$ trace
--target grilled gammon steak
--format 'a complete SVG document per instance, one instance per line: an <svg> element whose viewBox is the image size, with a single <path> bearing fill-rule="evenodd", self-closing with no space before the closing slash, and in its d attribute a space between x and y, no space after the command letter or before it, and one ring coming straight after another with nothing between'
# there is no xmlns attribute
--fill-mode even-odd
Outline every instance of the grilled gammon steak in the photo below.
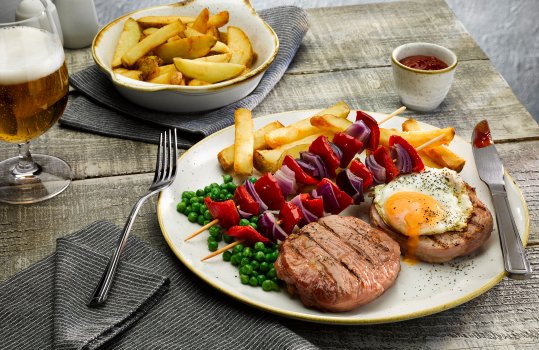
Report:
<svg viewBox="0 0 539 350"><path fill-rule="evenodd" d="M305 306L327 311L336 312L348 311L372 301L392 286L400 270L400 246L384 232L355 217L347 217L332 215L306 225L297 233L290 235L281 246L279 256L275 264L277 276L286 283L289 293L299 296Z"/></svg>

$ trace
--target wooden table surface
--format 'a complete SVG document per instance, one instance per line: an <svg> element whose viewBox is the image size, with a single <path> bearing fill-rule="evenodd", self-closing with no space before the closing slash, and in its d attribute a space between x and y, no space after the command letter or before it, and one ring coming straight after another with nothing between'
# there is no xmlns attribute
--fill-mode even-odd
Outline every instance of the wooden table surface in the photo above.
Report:
<svg viewBox="0 0 539 350"><path fill-rule="evenodd" d="M460 61L452 88L444 103L432 113L404 113L439 127L454 126L458 135L469 140L473 126L480 120L488 119L500 154L508 171L520 187L528 204L531 224L527 252L535 271L539 266L539 126L516 98L507 84L442 0L419 0L343 7L309 9L310 29L295 59L282 80L268 96L253 112L254 116L290 110L324 108L342 99L354 108L383 112L389 112L400 106L393 83L389 58L392 49L403 43L417 41L433 42L448 47L456 53ZM45 202L25 206L0 205L0 282L54 252L56 239L98 220L108 220L122 226L135 200L146 191L152 178L156 145L94 135L56 126L32 143L32 152L60 156L71 165L74 178L70 187L62 194ZM298 321L278 319L308 339L316 332L319 346L326 348L345 348L349 339L360 337L367 348L479 348L536 349L539 342L539 284L535 273L530 280L520 281L505 279L491 290L470 302L439 314L395 324L360 327L320 326ZM141 208L133 233L167 254L171 254L161 234L156 215L156 198ZM134 3L96 0L98 11L112 18L142 5ZM69 69L73 73L93 63L89 49L67 50ZM0 143L0 160L16 155L16 148L14 144ZM149 0L144 4L160 2Z"/></svg>

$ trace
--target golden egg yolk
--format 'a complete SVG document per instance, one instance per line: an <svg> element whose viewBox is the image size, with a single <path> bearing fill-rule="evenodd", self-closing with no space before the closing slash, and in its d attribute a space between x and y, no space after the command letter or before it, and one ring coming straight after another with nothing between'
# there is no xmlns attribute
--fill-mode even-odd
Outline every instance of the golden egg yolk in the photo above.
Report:
<svg viewBox="0 0 539 350"><path fill-rule="evenodd" d="M416 192L397 192L388 198L384 207L389 225L400 232L408 236L405 258L404 261L413 264L418 261L415 258L415 253L419 240L422 227L427 226L443 218L444 214L442 209L437 200L427 195Z"/></svg>

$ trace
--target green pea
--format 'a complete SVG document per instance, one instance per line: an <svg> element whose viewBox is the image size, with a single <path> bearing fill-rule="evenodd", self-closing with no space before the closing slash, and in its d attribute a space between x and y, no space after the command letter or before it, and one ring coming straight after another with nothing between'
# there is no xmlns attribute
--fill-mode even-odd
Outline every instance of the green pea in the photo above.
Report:
<svg viewBox="0 0 539 350"><path fill-rule="evenodd" d="M265 261L269 263L273 262L272 261L272 256L271 254L273 253L269 252L271 253L266 253L265 256Z"/></svg>
<svg viewBox="0 0 539 350"><path fill-rule="evenodd" d="M215 238L217 242L223 241L222 240L222 235L220 232Z"/></svg>
<svg viewBox="0 0 539 350"><path fill-rule="evenodd" d="M255 177L250 177L249 180L250 182L255 183L257 180L257 178Z"/></svg>
<svg viewBox="0 0 539 350"><path fill-rule="evenodd" d="M233 248L233 252L236 253L241 253L243 251L244 247L244 245L243 244L239 244L237 245Z"/></svg>
<svg viewBox="0 0 539 350"><path fill-rule="evenodd" d="M223 178L223 182L225 183L229 183L233 181L233 177L231 175L227 174L226 174L222 176Z"/></svg>
<svg viewBox="0 0 539 350"><path fill-rule="evenodd" d="M235 191L237 187L233 182L231 182L226 184L226 187L229 192L233 194Z"/></svg>
<svg viewBox="0 0 539 350"><path fill-rule="evenodd" d="M258 286L258 281L257 277L253 276L251 276L249 280L249 284L254 287Z"/></svg>
<svg viewBox="0 0 539 350"><path fill-rule="evenodd" d="M261 285L262 285L262 283L266 280L266 276L262 274L258 274L260 275L257 275L258 284Z"/></svg>
<svg viewBox="0 0 539 350"><path fill-rule="evenodd" d="M189 202L191 205L191 206L195 203L199 204L198 202L198 198L196 197L190 197Z"/></svg>
<svg viewBox="0 0 539 350"><path fill-rule="evenodd" d="M224 194L220 193L218 196L218 200L219 200L221 201L226 199Z"/></svg>
<svg viewBox="0 0 539 350"><path fill-rule="evenodd" d="M256 242L254 245L254 250L257 252L263 251L265 247L264 243L262 242Z"/></svg>
<svg viewBox="0 0 539 350"><path fill-rule="evenodd" d="M223 261L227 261L227 262L231 261L232 253L229 251L225 251L222 256L223 260Z"/></svg>
<svg viewBox="0 0 539 350"><path fill-rule="evenodd" d="M241 258L240 262L240 266L244 266L250 264L250 260L248 258L244 257L243 258L241 254L240 255Z"/></svg>
<svg viewBox="0 0 539 350"><path fill-rule="evenodd" d="M227 200L232 199L234 198L233 194L228 193L228 194L225 195L225 199Z"/></svg>
<svg viewBox="0 0 539 350"><path fill-rule="evenodd" d="M204 226L210 223L210 221L208 220L204 220L203 224Z"/></svg>
<svg viewBox="0 0 539 350"><path fill-rule="evenodd" d="M187 206L185 202L179 202L176 207L177 211L181 213L185 213L185 208L186 210Z"/></svg>
<svg viewBox="0 0 539 350"><path fill-rule="evenodd" d="M184 191L182 194L182 199L184 198L188 199L192 197L193 197L194 193L195 192L189 191Z"/></svg>
<svg viewBox="0 0 539 350"><path fill-rule="evenodd" d="M197 214L200 210L200 205L201 207L200 203L197 202L199 201L195 201L195 202L191 204L191 207L192 211L197 212Z"/></svg>
<svg viewBox="0 0 539 350"><path fill-rule="evenodd" d="M275 251L271 253L271 258L272 262L275 262L277 260L279 253L278 251Z"/></svg>
<svg viewBox="0 0 539 350"><path fill-rule="evenodd" d="M240 254L234 254L231 256L231 260L230 260L232 265L237 266L240 264L241 256Z"/></svg>
<svg viewBox="0 0 539 350"><path fill-rule="evenodd" d="M212 252L217 250L218 248L218 243L215 241L211 241L213 242L208 242L208 247L209 251L213 251Z"/></svg>
<svg viewBox="0 0 539 350"><path fill-rule="evenodd" d="M208 236L207 241L208 243L212 242L216 242L216 238L211 236Z"/></svg>
<svg viewBox="0 0 539 350"><path fill-rule="evenodd" d="M230 236L226 234L223 234L223 239L225 243L231 243L233 241L233 237Z"/></svg>
<svg viewBox="0 0 539 350"><path fill-rule="evenodd" d="M275 283L271 280L265 279L267 280L263 281L261 285L263 290L266 291L270 291L274 290L275 286L274 288Z"/></svg>
<svg viewBox="0 0 539 350"><path fill-rule="evenodd" d="M255 215L251 217L250 220L251 223L258 224L259 217Z"/></svg>
<svg viewBox="0 0 539 350"><path fill-rule="evenodd" d="M252 254L252 249L249 247L245 247L242 252L242 255L245 257L249 258L251 257L253 253Z"/></svg>
<svg viewBox="0 0 539 350"><path fill-rule="evenodd" d="M240 280L242 284L248 284L249 282L249 278L250 280L249 276L242 274L240 274Z"/></svg>
<svg viewBox="0 0 539 350"><path fill-rule="evenodd" d="M198 216L196 212L190 211L192 212L189 212L188 216L188 220L193 223L197 221Z"/></svg>
<svg viewBox="0 0 539 350"><path fill-rule="evenodd" d="M201 204L204 204L205 202L205 196L198 196L200 197L196 197L198 198L198 202Z"/></svg>
<svg viewBox="0 0 539 350"><path fill-rule="evenodd" d="M276 276L276 272L274 267L271 267L269 271L267 272L266 276L269 278L275 278Z"/></svg>
<svg viewBox="0 0 539 350"><path fill-rule="evenodd" d="M240 274L251 275L253 271L253 269L251 265L250 264L246 264L246 265L241 266L239 270Z"/></svg>
<svg viewBox="0 0 539 350"><path fill-rule="evenodd" d="M210 186L212 188L219 188L219 184L215 183L211 183Z"/></svg>
<svg viewBox="0 0 539 350"><path fill-rule="evenodd" d="M260 271L265 273L265 272L269 271L270 267L268 263L265 261L264 261L260 263L259 271L260 269Z"/></svg>
<svg viewBox="0 0 539 350"><path fill-rule="evenodd" d="M241 220L240 218L239 225L242 226L248 226L249 224L249 220L242 218Z"/></svg>
<svg viewBox="0 0 539 350"><path fill-rule="evenodd" d="M209 234L211 238L212 236L215 240L220 234L220 231L216 230L209 230Z"/></svg>
<svg viewBox="0 0 539 350"><path fill-rule="evenodd" d="M220 191L220 195L221 194L225 196L230 193L225 189L221 189Z"/></svg>
<svg viewBox="0 0 539 350"><path fill-rule="evenodd" d="M258 271L259 269L260 264L259 262L255 260L251 260L251 262L250 263L254 271Z"/></svg>
<svg viewBox="0 0 539 350"><path fill-rule="evenodd" d="M201 215L200 214L197 218L197 223L202 226L204 225L204 217Z"/></svg>
<svg viewBox="0 0 539 350"><path fill-rule="evenodd" d="M192 211L192 207L189 205L187 207L186 205L185 213L183 214L187 215Z"/></svg>
<svg viewBox="0 0 539 350"><path fill-rule="evenodd" d="M265 254L261 251L257 251L255 255L255 259L260 262L265 262ZM260 241L259 243L261 243Z"/></svg>
<svg viewBox="0 0 539 350"><path fill-rule="evenodd" d="M217 225L215 225L211 227L210 226L209 231L210 235L215 235L219 233L220 231L220 227Z"/></svg>
<svg viewBox="0 0 539 350"><path fill-rule="evenodd" d="M205 194L203 189L199 189L196 191L196 195L199 196L204 196L204 194Z"/></svg>
<svg viewBox="0 0 539 350"><path fill-rule="evenodd" d="M256 231L258 227L256 223L251 223L253 222L249 223L249 225L255 229Z"/></svg>

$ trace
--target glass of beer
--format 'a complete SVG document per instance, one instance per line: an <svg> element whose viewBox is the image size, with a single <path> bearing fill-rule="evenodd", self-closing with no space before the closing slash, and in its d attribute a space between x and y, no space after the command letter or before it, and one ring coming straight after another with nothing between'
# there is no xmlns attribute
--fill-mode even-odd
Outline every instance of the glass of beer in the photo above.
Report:
<svg viewBox="0 0 539 350"><path fill-rule="evenodd" d="M71 181L71 169L66 162L58 158L42 154L30 154L28 142L46 132L61 116L67 103L68 87L68 75L63 48L52 18L48 16L46 2L44 1L45 10L40 17L13 23L0 23L0 141L18 144L19 155L0 162L0 202L17 204L34 203L53 197L67 188Z"/></svg>

